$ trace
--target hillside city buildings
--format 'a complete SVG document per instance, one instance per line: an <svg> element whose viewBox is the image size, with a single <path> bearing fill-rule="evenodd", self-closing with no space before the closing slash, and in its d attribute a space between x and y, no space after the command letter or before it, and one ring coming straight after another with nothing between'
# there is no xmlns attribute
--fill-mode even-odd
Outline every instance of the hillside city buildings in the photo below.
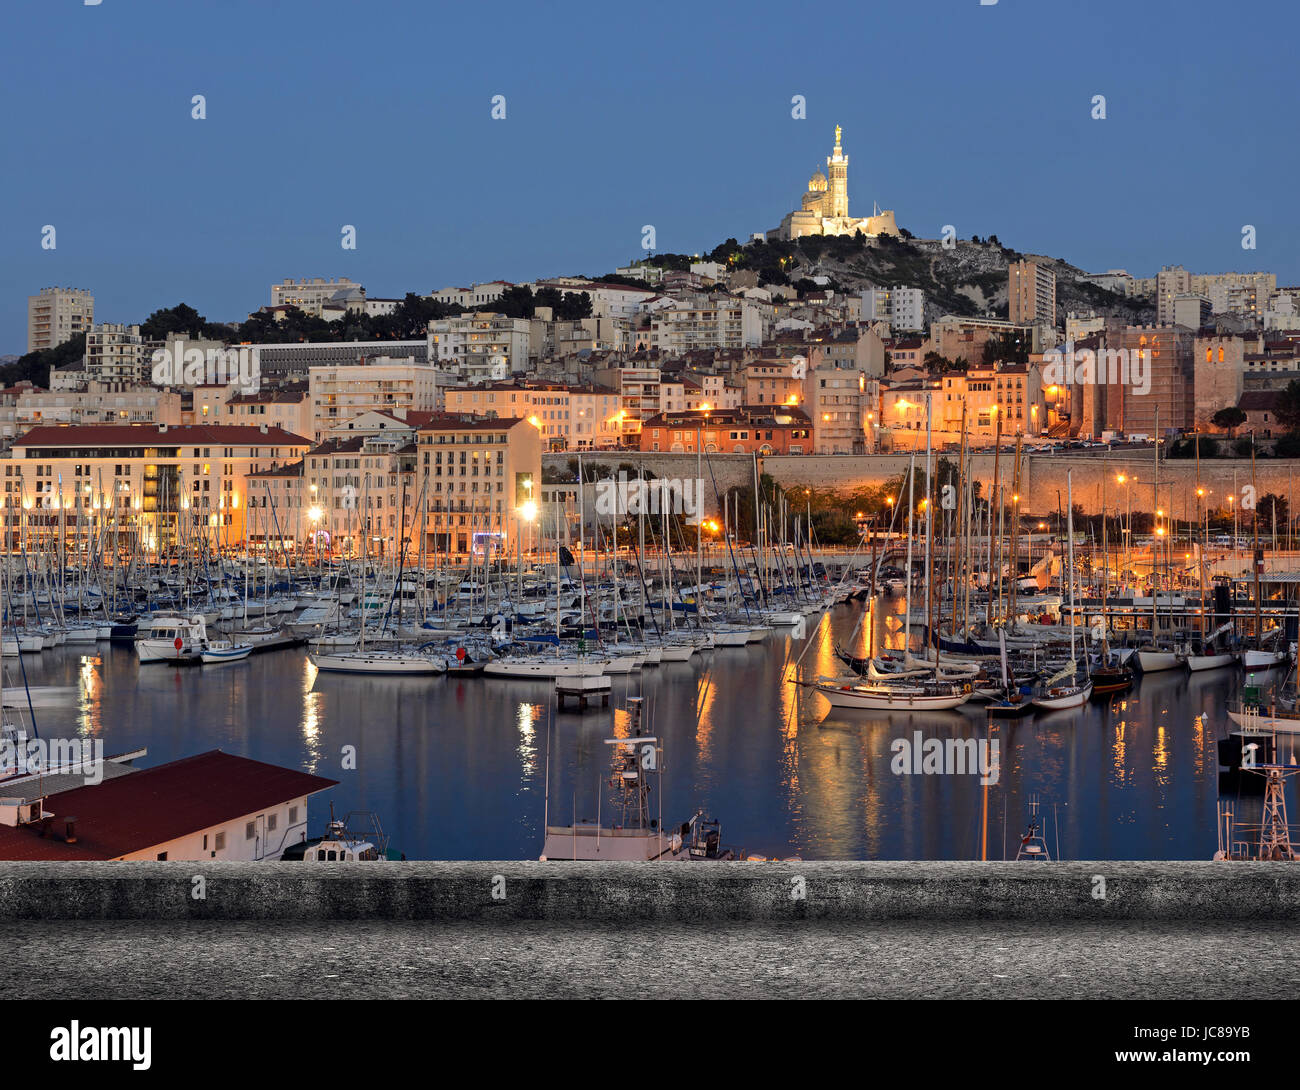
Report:
<svg viewBox="0 0 1300 1090"><path fill-rule="evenodd" d="M1266 440L1282 434L1274 409L1281 391L1300 375L1300 291L1263 272L1197 273L1173 264L1144 279L1119 268L1082 276L1050 258L1013 254L995 242L975 256L996 271L980 275L984 302L953 313L908 279L907 268L929 267L946 252L938 241L912 240L889 211L858 219L849 216L848 158L837 128L833 150L781 228L685 261L644 256L599 279L561 275L521 285L499 280L413 292L442 315L392 338L361 340L264 339L250 345L214 336L218 325L151 338L141 324L97 322L89 291L47 287L29 298L28 350L54 348L84 336L82 356L52 370L45 388L26 380L0 391L0 462L4 465L5 532L11 544L119 528L160 549L201 535L223 546L310 542L319 549L392 554L403 549L456 553L513 548L536 519L544 455L611 452L834 456L1016 441L1168 437L1195 429L1226 434L1245 426ZM403 300L372 297L353 279L317 277L281 280L254 314L281 324L297 313L328 322L394 315ZM891 279L874 283L789 242L812 237L897 249ZM204 359L231 348L257 360L256 385L156 370L159 353ZM537 303L522 314L516 304L524 288ZM776 266L760 249L785 244Z"/></svg>

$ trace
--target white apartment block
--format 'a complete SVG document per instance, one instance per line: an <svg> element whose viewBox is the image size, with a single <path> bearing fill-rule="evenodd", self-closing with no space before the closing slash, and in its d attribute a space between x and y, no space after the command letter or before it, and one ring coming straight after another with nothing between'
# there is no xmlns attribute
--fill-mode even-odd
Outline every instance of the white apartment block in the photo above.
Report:
<svg viewBox="0 0 1300 1090"><path fill-rule="evenodd" d="M500 299L506 290L514 285L503 280L483 283L476 283L467 288L451 286L431 293L429 297L434 301L453 306L467 308L491 304Z"/></svg>
<svg viewBox="0 0 1300 1090"><path fill-rule="evenodd" d="M1106 324L1106 319L1093 313L1069 312L1066 317L1065 336L1066 343L1073 343L1093 334L1104 331Z"/></svg>
<svg viewBox="0 0 1300 1090"><path fill-rule="evenodd" d="M499 381L511 374L526 371L529 360L531 323L528 319L507 317L500 314L482 312L463 314L430 322L428 329L428 359L468 381Z"/></svg>
<svg viewBox="0 0 1300 1090"><path fill-rule="evenodd" d="M1157 276L1157 324L1171 324L1174 320L1173 313L1174 301L1177 295L1195 294L1204 296L1209 300L1212 314L1234 313L1247 317L1261 317L1265 308L1263 304L1277 288L1276 275L1271 273L1244 273L1192 274L1180 266L1164 266Z"/></svg>
<svg viewBox="0 0 1300 1090"><path fill-rule="evenodd" d="M435 368L411 358L395 359L380 356L363 363L346 365L332 364L310 368L308 386L311 409L311 435L317 444L340 423L369 410L431 412L437 408L438 378Z"/></svg>
<svg viewBox="0 0 1300 1090"><path fill-rule="evenodd" d="M891 330L918 331L924 329L924 294L919 288L895 287L887 289L868 289L862 293L862 307L861 316L863 321L888 321Z"/></svg>
<svg viewBox="0 0 1300 1090"><path fill-rule="evenodd" d="M356 309L365 309L365 292L362 286L346 278L331 279L312 278L296 280L288 279L271 287L271 303L272 307L293 306L312 316L321 317L323 308L328 304Z"/></svg>
<svg viewBox="0 0 1300 1090"><path fill-rule="evenodd" d="M92 381L86 391L53 391L31 389L17 395L14 422L22 429L41 424L159 424L178 425L182 423L182 395L176 391L143 386L127 389Z"/></svg>
<svg viewBox="0 0 1300 1090"><path fill-rule="evenodd" d="M650 348L673 353L686 352L694 349L758 347L762 344L764 333L761 313L757 304L729 299L700 306L681 301L650 316Z"/></svg>
<svg viewBox="0 0 1300 1090"><path fill-rule="evenodd" d="M630 321L638 315L647 302L657 297L655 292L633 286L596 282L578 278L561 277L537 281L530 285L534 293L543 288L552 288L563 293L568 292L586 294L591 298L593 317L603 317Z"/></svg>
<svg viewBox="0 0 1300 1090"><path fill-rule="evenodd" d="M106 323L93 326L87 334L86 351L86 374L89 381L120 387L141 385L151 381L153 351L162 347L161 342L148 341L142 336L139 325Z"/></svg>
<svg viewBox="0 0 1300 1090"><path fill-rule="evenodd" d="M50 349L90 330L94 317L94 297L88 290L50 287L41 290L39 294L28 297L28 327L27 352Z"/></svg>

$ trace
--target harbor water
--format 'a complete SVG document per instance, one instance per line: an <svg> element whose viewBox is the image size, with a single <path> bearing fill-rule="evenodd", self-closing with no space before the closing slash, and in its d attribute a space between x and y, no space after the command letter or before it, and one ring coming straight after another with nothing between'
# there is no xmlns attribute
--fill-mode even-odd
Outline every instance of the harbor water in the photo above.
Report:
<svg viewBox="0 0 1300 1090"><path fill-rule="evenodd" d="M1225 706L1243 682L1239 666L1189 675L1182 670L1140 677L1131 693L1078 709L992 723L979 703L951 712L917 714L834 710L817 694L787 680L843 673L835 654L837 642L860 654L866 645L859 603L833 607L799 639L779 628L762 643L716 650L614 679L611 706L556 712L552 683L485 677L397 677L318 674L302 648L274 651L239 662L191 668L139 663L131 647L66 645L5 663L9 682L64 689L33 709L40 735L101 739L108 754L147 746L147 767L216 748L334 778L339 784L310 802L311 831L318 834L330 811L370 810L378 814L393 846L412 859L531 859L540 853L543 825L598 817L613 823L606 790L611 754L603 739L628 731L627 696L644 697L644 728L663 740L662 816L670 827L701 809L722 821L723 843L773 858L935 860L1013 857L1034 795L1052 854L1075 859L1208 859L1216 848L1217 740L1226 730ZM900 773L895 749L920 738L996 738L1000 752L998 781L985 787L977 774ZM872 618L883 644L901 647L900 608L885 604Z"/></svg>

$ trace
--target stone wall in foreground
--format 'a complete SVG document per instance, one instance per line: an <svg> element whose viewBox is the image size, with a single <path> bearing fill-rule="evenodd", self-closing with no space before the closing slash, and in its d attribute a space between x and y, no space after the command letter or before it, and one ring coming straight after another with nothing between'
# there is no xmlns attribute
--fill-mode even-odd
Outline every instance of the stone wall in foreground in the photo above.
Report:
<svg viewBox="0 0 1300 1090"><path fill-rule="evenodd" d="M1035 864L961 862L615 863L528 862L358 863L0 863L0 920L113 919L250 919L263 920L430 919L510 922L516 920L736 921L941 919L950 920L1293 920L1300 916L1300 866L1284 863L1215 863L1080 862Z"/></svg>

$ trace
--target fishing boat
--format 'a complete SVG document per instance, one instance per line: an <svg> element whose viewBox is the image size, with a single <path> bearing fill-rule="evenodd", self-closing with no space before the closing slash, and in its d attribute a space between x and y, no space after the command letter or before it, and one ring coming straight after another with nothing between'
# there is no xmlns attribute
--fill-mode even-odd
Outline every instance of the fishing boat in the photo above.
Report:
<svg viewBox="0 0 1300 1090"><path fill-rule="evenodd" d="M301 841L288 847L279 857L280 861L341 862L375 862L404 860L405 856L389 847L389 838L383 831L377 816L370 811L352 811L341 820L334 819L331 805L331 817L323 836Z"/></svg>
<svg viewBox="0 0 1300 1090"><path fill-rule="evenodd" d="M1030 798L1030 819L1028 827L1022 837L1015 857L1016 861L1043 862L1051 862L1051 855L1045 837L1040 830L1038 815L1039 801L1036 795Z"/></svg>
<svg viewBox="0 0 1300 1090"><path fill-rule="evenodd" d="M207 642L206 626L202 616L196 614L189 617L177 615L155 616L147 634L135 637L134 646L141 664L165 661L185 661L193 659Z"/></svg>
<svg viewBox="0 0 1300 1090"><path fill-rule="evenodd" d="M733 860L737 854L721 845L720 823L697 812L690 820L669 831L662 822L662 791L656 789L662 772L662 739L642 733L642 699L629 699L631 720L629 735L603 740L614 749L614 768L607 785L612 789L617 821L611 826L602 825L599 810L595 820L563 825L549 824L549 789L546 803L545 834L540 861L612 861L635 862ZM652 817L651 803L657 799L660 813Z"/></svg>

